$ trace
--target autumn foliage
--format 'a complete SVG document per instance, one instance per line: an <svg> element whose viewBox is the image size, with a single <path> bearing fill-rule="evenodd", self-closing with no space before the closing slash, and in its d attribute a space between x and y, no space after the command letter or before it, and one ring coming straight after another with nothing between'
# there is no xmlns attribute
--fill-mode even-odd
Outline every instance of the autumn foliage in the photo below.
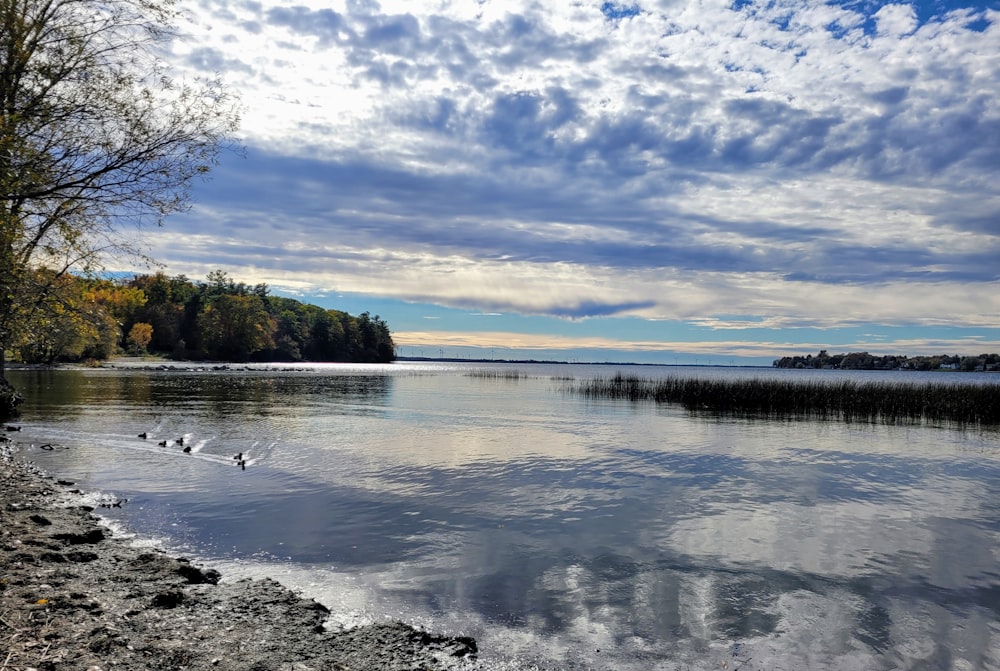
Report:
<svg viewBox="0 0 1000 671"><path fill-rule="evenodd" d="M182 276L168 278L165 274L144 275L118 281L60 277L58 299L53 298L51 309L45 310L12 349L13 358L29 363L52 363L63 361L100 360L124 351L134 355L148 353L166 354L176 359L230 361L307 361L392 362L396 353L387 324L379 317L364 313L359 316L270 295L267 285L250 286L231 280L224 272L212 272L206 282L194 282Z"/></svg>

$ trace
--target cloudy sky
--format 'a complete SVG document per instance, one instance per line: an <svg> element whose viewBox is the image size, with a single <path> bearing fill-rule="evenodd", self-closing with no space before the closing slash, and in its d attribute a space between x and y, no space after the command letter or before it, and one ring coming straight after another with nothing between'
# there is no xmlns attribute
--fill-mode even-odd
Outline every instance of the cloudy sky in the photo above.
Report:
<svg viewBox="0 0 1000 671"><path fill-rule="evenodd" d="M189 20L172 56L181 77L220 74L242 98L245 158L227 154L209 182L197 185L193 210L172 218L148 240L166 272L200 279L217 267L248 283L267 282L275 292L355 313L368 310L386 319L403 354L655 362L750 363L820 350L911 354L1000 352L1000 0L930 0L914 4L804 0L640 0L634 3L411 0L182 0Z"/></svg>

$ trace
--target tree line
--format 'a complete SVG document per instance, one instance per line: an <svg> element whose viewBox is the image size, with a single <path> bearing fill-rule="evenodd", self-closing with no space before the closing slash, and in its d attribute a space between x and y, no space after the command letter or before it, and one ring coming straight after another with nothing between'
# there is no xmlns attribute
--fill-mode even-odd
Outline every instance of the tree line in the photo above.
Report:
<svg viewBox="0 0 1000 671"><path fill-rule="evenodd" d="M10 349L11 358L27 363L49 364L104 359L124 352L135 355L150 353L181 360L208 360L234 362L267 361L297 362L301 361L386 363L395 360L395 348L387 322L366 312L358 316L272 295L266 284L248 285L234 280L222 271L214 271L205 282L195 282L182 275L171 277L159 273L118 280L90 279L67 275L52 279L48 309L40 310L34 323Z"/></svg>
<svg viewBox="0 0 1000 671"><path fill-rule="evenodd" d="M948 355L911 356L891 355L873 355L866 352L859 352L829 355L826 350L822 350L815 356L786 356L774 361L772 366L780 368L817 369L875 370L957 370L969 372L976 371L1000 371L1000 354L993 353L974 356Z"/></svg>

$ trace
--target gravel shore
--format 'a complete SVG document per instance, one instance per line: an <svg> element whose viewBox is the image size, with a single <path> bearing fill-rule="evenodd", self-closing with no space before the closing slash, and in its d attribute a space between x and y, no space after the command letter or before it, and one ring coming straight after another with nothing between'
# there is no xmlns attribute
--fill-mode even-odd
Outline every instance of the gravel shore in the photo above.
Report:
<svg viewBox="0 0 1000 671"><path fill-rule="evenodd" d="M471 638L433 635L399 623L378 624L344 630L325 626L330 612L320 603L302 597L271 579L227 581L216 571L158 551L133 546L101 525L70 482L50 480L29 464L16 460L6 436L0 436L0 670L152 671L180 669L236 671L389 671L473 668L477 645Z"/></svg>

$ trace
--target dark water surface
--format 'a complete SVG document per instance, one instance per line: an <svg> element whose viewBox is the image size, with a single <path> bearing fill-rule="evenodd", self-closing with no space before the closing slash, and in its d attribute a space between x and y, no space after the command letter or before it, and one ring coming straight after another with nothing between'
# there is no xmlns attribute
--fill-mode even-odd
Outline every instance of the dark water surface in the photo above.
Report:
<svg viewBox="0 0 1000 671"><path fill-rule="evenodd" d="M9 377L29 397L22 417L21 454L88 490L129 499L123 508L107 511L112 520L177 551L211 561L230 576L271 574L328 604L345 625L391 617L479 638L489 668L522 668L534 662L583 669L1000 669L1000 436L995 429L737 418L692 414L678 407L588 400L566 392L567 379L612 374L623 367L425 364L383 366L317 366L307 370L193 371L103 370L13 371ZM794 375L798 372L637 367L623 372L641 375ZM232 458L240 451L249 460L245 471ZM182 436L193 451L186 455L174 441Z"/></svg>

